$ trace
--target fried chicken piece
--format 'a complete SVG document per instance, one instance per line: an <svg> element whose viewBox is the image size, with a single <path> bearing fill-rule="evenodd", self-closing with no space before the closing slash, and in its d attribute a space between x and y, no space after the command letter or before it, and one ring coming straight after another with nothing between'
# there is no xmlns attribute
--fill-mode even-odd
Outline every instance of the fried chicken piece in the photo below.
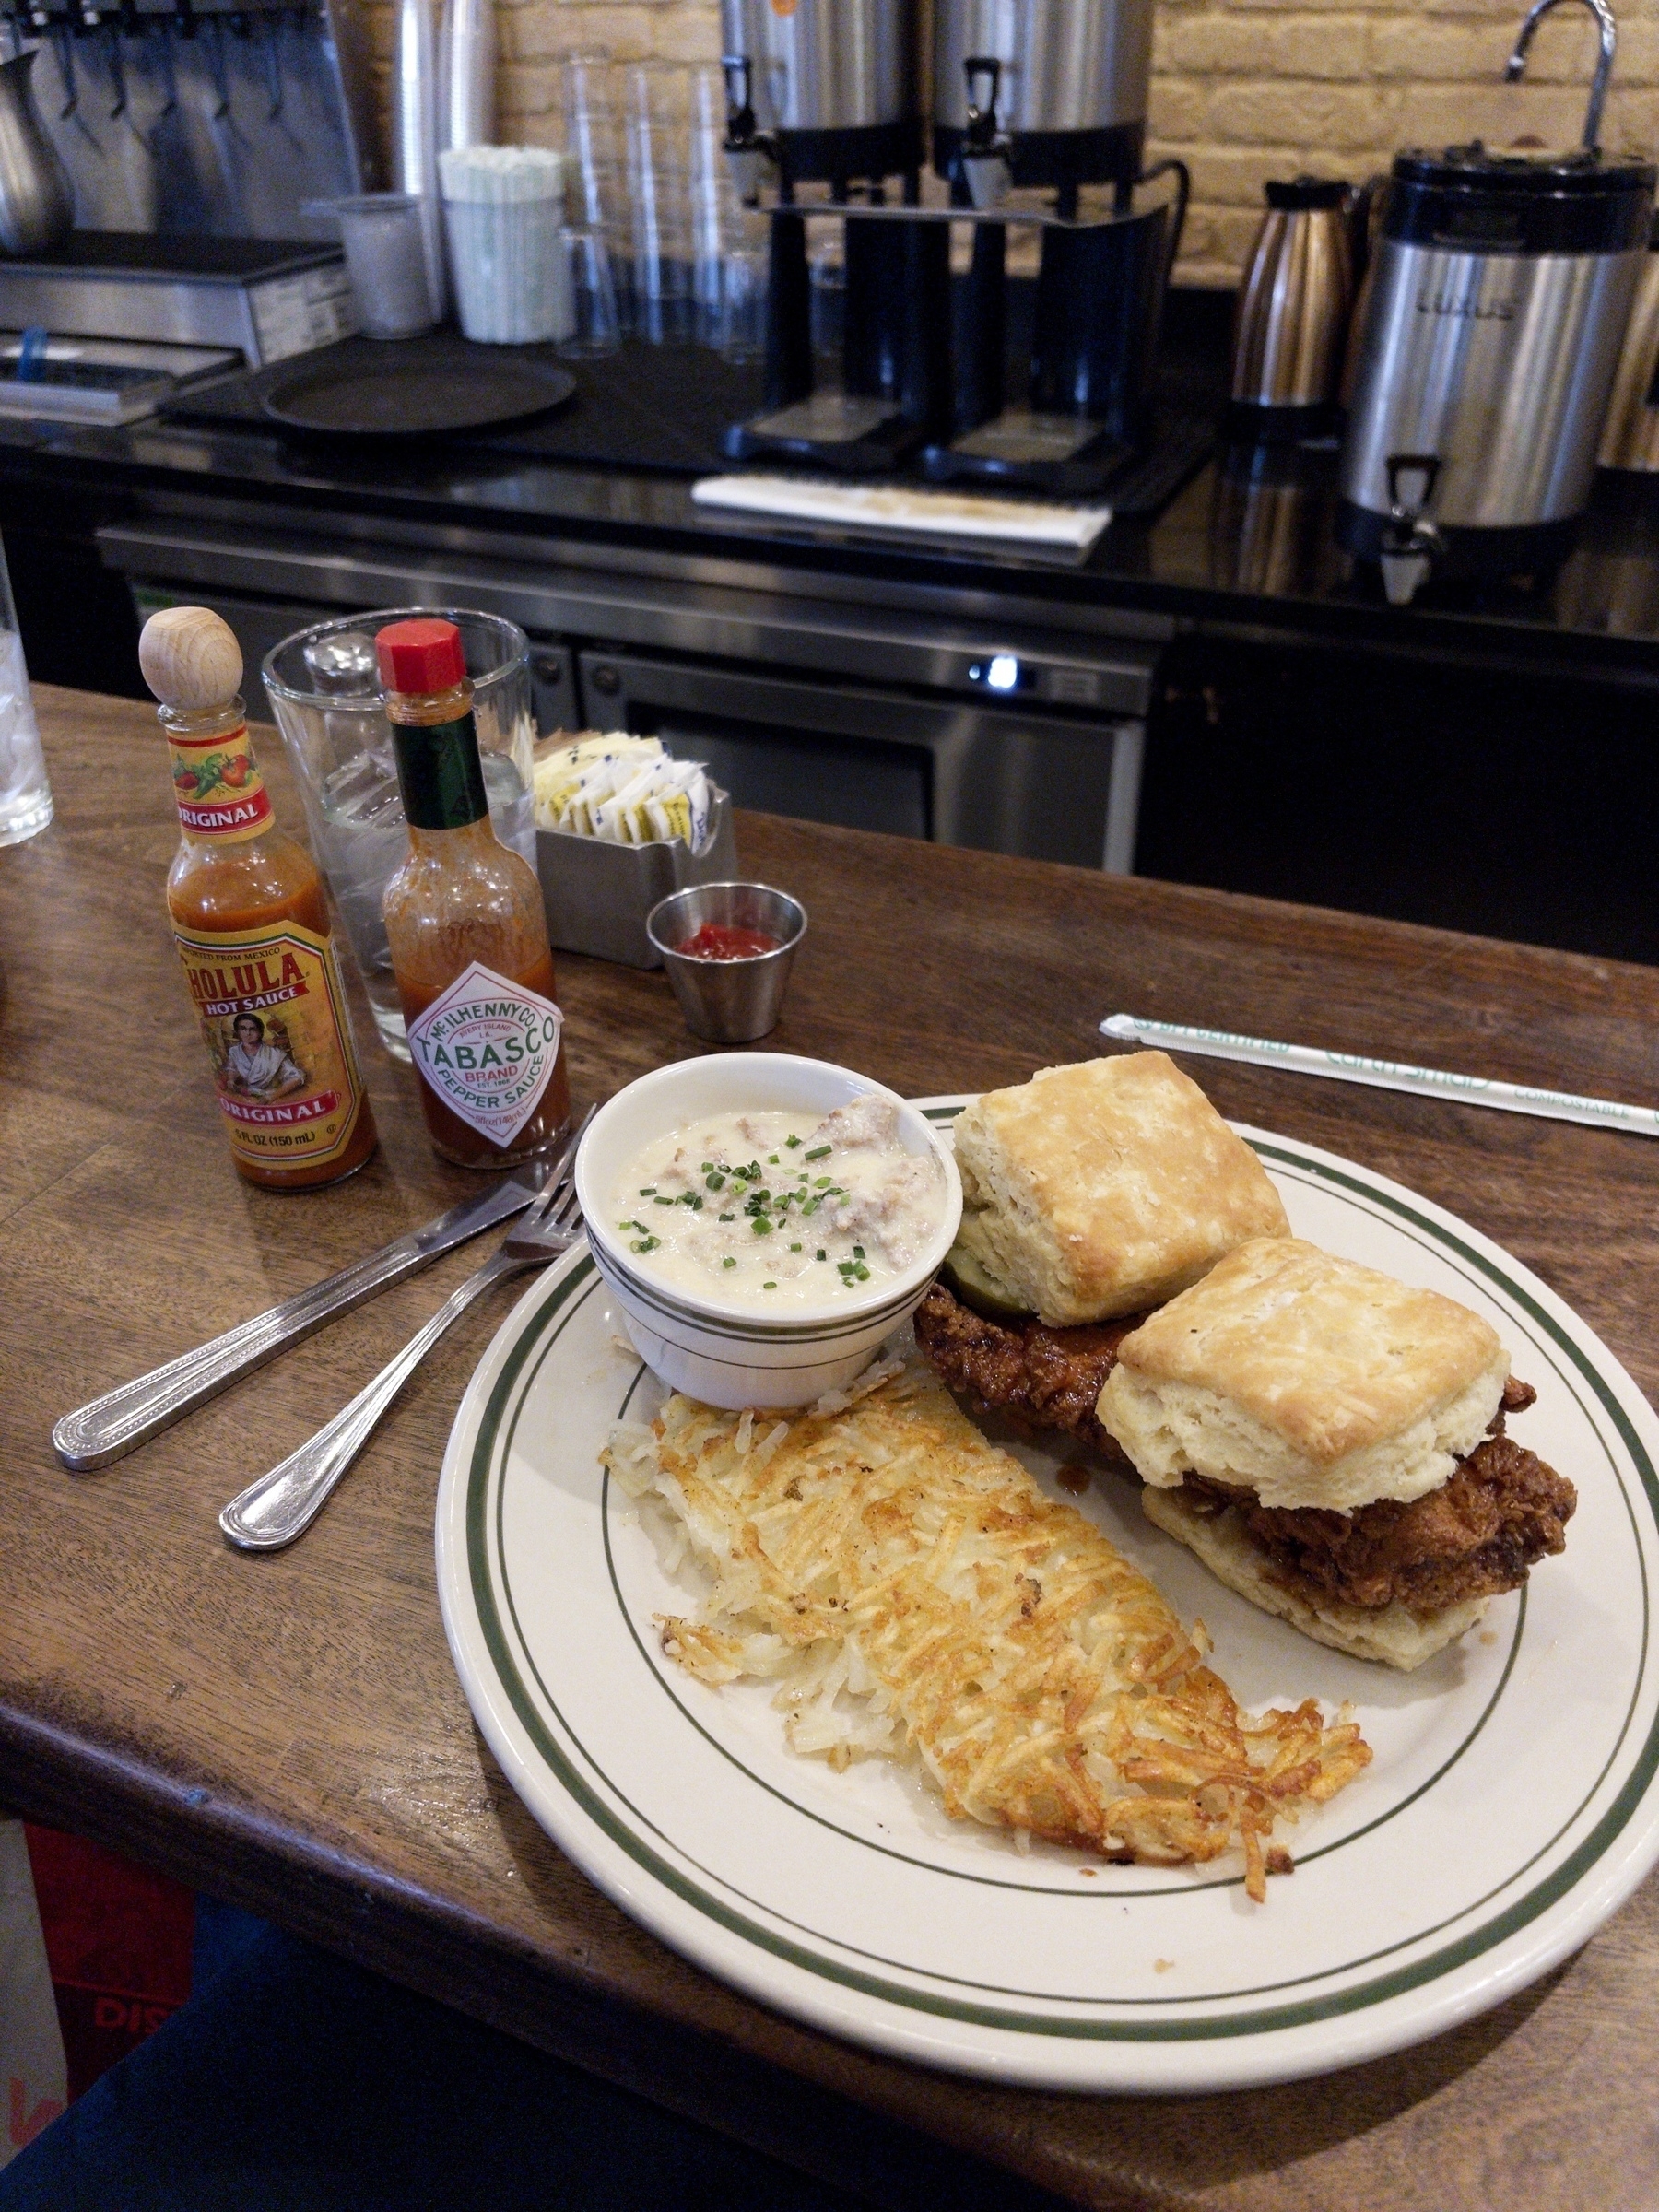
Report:
<svg viewBox="0 0 1659 2212"><path fill-rule="evenodd" d="M935 1284L913 1316L917 1345L946 1384L982 1414L996 1409L1034 1429L1060 1430L1087 1443L1110 1459L1127 1465L1126 1454L1099 1422L1095 1410L1100 1392L1116 1359L1119 1344L1145 1317L1139 1313L1100 1324L1051 1327L1033 1320L1006 1325L983 1317L959 1300L943 1284Z"/></svg>
<svg viewBox="0 0 1659 2212"><path fill-rule="evenodd" d="M1490 1436L1464 1459L1445 1485L1408 1503L1382 1499L1347 1514L1322 1509L1263 1508L1252 1494L1190 1476L1182 1488L1237 1507L1246 1528L1284 1575L1311 1594L1367 1608L1382 1608L1397 1598L1418 1616L1429 1616L1453 1603L1518 1588L1535 1560L1565 1549L1564 1525L1577 1507L1575 1487L1526 1449L1500 1432ZM1536 1395L1522 1383L1504 1398L1509 1410L1521 1410Z"/></svg>

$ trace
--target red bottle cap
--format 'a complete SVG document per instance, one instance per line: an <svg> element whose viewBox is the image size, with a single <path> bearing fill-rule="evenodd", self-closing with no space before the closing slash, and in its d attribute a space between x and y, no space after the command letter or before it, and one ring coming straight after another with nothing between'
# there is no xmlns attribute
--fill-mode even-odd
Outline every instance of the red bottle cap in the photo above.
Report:
<svg viewBox="0 0 1659 2212"><path fill-rule="evenodd" d="M453 623L438 618L415 618L388 625L376 634L378 670L386 689L404 694L436 693L452 688L465 679L465 661L459 631Z"/></svg>

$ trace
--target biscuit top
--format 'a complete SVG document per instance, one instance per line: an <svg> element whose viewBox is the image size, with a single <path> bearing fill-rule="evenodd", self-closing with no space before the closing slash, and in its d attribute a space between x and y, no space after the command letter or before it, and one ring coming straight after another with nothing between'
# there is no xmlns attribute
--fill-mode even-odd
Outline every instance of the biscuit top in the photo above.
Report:
<svg viewBox="0 0 1659 2212"><path fill-rule="evenodd" d="M1156 1303L1195 1280L1223 1254L1250 1238L1285 1235L1289 1228L1277 1192L1255 1156L1165 1053L1151 1051L1044 1069L1024 1086L983 1094L957 1122L956 1147L968 1208L963 1238L1046 1324L1060 1325L1108 1318Z"/></svg>
<svg viewBox="0 0 1659 2212"><path fill-rule="evenodd" d="M1408 1288L1387 1275L1331 1255L1300 1240L1283 1238L1247 1242L1124 1339L1119 1351L1126 1383L1189 1386L1210 1393L1288 1447L1305 1467L1329 1469L1475 1398L1497 1402L1509 1362L1495 1331L1475 1312L1434 1291ZM1491 1414L1480 1410L1477 1435Z"/></svg>

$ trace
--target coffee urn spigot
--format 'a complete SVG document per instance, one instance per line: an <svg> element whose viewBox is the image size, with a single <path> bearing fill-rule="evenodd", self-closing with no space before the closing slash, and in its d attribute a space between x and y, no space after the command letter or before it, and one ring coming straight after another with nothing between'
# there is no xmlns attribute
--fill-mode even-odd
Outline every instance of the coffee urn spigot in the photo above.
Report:
<svg viewBox="0 0 1659 2212"><path fill-rule="evenodd" d="M759 130L752 98L752 64L747 54L727 54L721 57L727 98L727 133L724 147L740 201L749 207L758 205L768 164L777 165L777 146L772 136Z"/></svg>
<svg viewBox="0 0 1659 2212"><path fill-rule="evenodd" d="M1599 148L1602 116L1617 48L1617 24L1607 0L1582 0L1597 20L1600 53L1591 87L1582 140L1583 150L1593 154ZM1518 35L1505 70L1505 82L1516 82L1524 76L1530 45L1538 24L1562 0L1534 0Z"/></svg>
<svg viewBox="0 0 1659 2212"><path fill-rule="evenodd" d="M1392 606L1407 606L1429 575L1435 557L1446 550L1442 535L1427 512L1440 470L1440 460L1434 455L1392 454L1386 464L1391 510L1379 553L1386 597Z"/></svg>
<svg viewBox="0 0 1659 2212"><path fill-rule="evenodd" d="M1011 145L1007 136L998 135L996 110L1002 63L994 56L971 56L964 61L968 104L959 156L962 173L973 207L983 211L996 207L1006 199L1011 184Z"/></svg>

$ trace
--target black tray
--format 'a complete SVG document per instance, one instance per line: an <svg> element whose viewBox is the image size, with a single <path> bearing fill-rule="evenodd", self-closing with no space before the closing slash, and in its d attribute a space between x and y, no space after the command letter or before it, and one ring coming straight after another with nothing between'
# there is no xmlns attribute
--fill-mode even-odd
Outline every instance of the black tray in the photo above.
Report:
<svg viewBox="0 0 1659 2212"><path fill-rule="evenodd" d="M337 435L414 436L480 429L522 419L564 404L578 388L575 377L545 359L441 360L359 359L304 362L265 388L261 396L265 413L290 428Z"/></svg>

